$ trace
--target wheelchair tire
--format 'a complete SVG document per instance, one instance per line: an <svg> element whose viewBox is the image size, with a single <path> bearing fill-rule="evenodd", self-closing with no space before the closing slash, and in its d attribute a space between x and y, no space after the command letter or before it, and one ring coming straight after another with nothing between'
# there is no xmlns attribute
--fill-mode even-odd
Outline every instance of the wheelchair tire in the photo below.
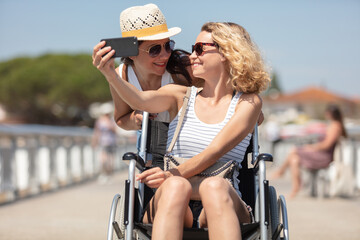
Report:
<svg viewBox="0 0 360 240"><path fill-rule="evenodd" d="M117 219L121 233L122 233L123 238L119 238L121 239L125 239L125 235L126 229L125 229L126 227L124 223L125 213L125 188L122 192L118 209L117 208L119 215L118 213Z"/></svg>
<svg viewBox="0 0 360 240"><path fill-rule="evenodd" d="M279 214L277 200L277 194L275 189L273 186L269 186L269 209L270 219L268 235L268 239L272 239L273 235L275 232L277 228L280 223L279 218ZM279 240L280 238L280 236L279 236L274 240Z"/></svg>
<svg viewBox="0 0 360 240"><path fill-rule="evenodd" d="M124 213L124 202L123 198L120 194L116 194L113 198L112 204L111 207L109 219L108 223L107 240L115 240L113 239L119 240L124 239L124 232L125 234L124 227L124 223L123 219Z"/></svg>

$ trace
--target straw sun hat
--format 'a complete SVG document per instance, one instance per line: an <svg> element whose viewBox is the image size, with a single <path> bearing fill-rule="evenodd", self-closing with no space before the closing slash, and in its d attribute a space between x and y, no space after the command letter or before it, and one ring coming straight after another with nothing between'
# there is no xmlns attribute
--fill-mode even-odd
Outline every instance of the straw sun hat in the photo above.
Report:
<svg viewBox="0 0 360 240"><path fill-rule="evenodd" d="M138 38L138 40L158 40L171 37L181 32L181 28L175 27L168 29L166 22L165 17L158 7L154 4L148 4L143 6L136 6L125 9L120 15L120 26L122 33L122 37L130 37L134 36Z"/></svg>

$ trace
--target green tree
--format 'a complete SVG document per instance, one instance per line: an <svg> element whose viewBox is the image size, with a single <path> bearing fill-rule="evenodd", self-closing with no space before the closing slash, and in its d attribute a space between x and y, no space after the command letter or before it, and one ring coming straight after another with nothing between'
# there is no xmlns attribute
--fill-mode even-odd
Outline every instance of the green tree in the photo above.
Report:
<svg viewBox="0 0 360 240"><path fill-rule="evenodd" d="M275 72L273 72L272 75L271 80L272 78L271 85L270 89L275 89L279 91L281 94L282 92L282 88L281 88L278 76L279 75Z"/></svg>
<svg viewBox="0 0 360 240"><path fill-rule="evenodd" d="M271 97L275 97L282 93L282 89L280 85L280 81L276 72L272 72L271 77L271 83L268 89L265 91L263 95Z"/></svg>
<svg viewBox="0 0 360 240"><path fill-rule="evenodd" d="M88 114L88 108L91 103L109 101L111 97L108 84L103 76L92 64L91 56L87 54L68 55L62 54L48 54L34 58L23 57L14 59L0 63L0 102L10 114L18 115L28 123L67 125L91 124L92 120Z"/></svg>

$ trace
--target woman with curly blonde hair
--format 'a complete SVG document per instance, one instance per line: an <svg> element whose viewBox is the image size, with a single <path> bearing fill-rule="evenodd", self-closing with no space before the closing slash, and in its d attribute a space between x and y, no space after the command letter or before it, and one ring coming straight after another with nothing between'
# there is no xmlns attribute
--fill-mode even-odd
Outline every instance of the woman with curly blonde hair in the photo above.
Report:
<svg viewBox="0 0 360 240"><path fill-rule="evenodd" d="M231 23L206 23L196 39L190 59L193 76L204 79L203 88L192 87L181 128L170 156L188 158L186 162L165 172L159 168L152 168L141 173L136 178L150 187L157 189L144 214L143 223L153 223L152 239L182 239L183 228L196 226L209 228L209 239L241 239L240 223L248 223L252 221L251 210L241 198L237 177L254 127L261 111L262 101L258 93L265 89L270 80L260 57L259 52L251 41L247 32L241 26ZM187 87L176 85L167 85L155 91L139 91L127 82L121 79L114 69L114 60L110 57L115 53L109 49L104 49L94 58L94 63L104 75L109 83L116 91L120 97L134 109L152 112L158 112L169 111L171 120L168 135L168 147L172 140L180 115ZM229 181L220 177L208 177L199 185L200 202L192 197L193 188L188 179L200 173L218 161L226 162L236 160L237 166Z"/></svg>
<svg viewBox="0 0 360 240"><path fill-rule="evenodd" d="M229 22L225 23L216 23L210 22L203 25L202 31L212 32L212 37L219 47L219 52L223 54L228 61L227 66L230 76L229 80L235 90L240 92L249 93L258 93L263 90L265 90L270 82L270 78L268 72L265 68L263 60L258 49L254 42L252 42L249 34L243 27L237 24Z"/></svg>

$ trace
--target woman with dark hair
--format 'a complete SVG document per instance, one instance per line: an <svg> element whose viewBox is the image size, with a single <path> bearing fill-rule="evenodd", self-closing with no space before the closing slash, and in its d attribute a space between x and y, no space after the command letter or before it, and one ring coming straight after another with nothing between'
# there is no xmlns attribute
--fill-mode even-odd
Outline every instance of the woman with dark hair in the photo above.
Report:
<svg viewBox="0 0 360 240"><path fill-rule="evenodd" d="M333 160L334 151L336 146L338 142L342 137L346 138L347 136L346 130L343 121L342 114L338 106L334 105L329 105L326 109L325 116L330 122L327 128L326 134L322 140L316 143L302 146L293 149L288 156L280 168L273 174L273 178L278 178L282 176L289 167L291 169L292 179L292 189L291 193L289 197L291 198L295 197L299 190L301 186L301 182L300 167L313 170L320 169L328 167Z"/></svg>
<svg viewBox="0 0 360 240"><path fill-rule="evenodd" d="M165 17L159 8L154 4L147 4L143 6L136 6L128 8L122 11L120 15L120 26L123 37L137 37L138 41L139 55L121 58L121 63L116 69L117 75L131 84L141 91L156 90L168 84L191 85L191 74L188 72L190 67L188 57L191 54L182 50L174 50L175 42L169 39L182 31L177 27L168 28ZM110 84L110 89L114 104L114 118L117 125L126 130L138 130L138 137L137 148L140 149L141 126L143 118L142 112L131 108L117 93ZM151 147L147 149L153 155L147 159L152 159L153 166L163 166L162 159L165 152L167 132L168 125L170 121L169 113L166 111L162 112L153 112L149 114L152 128L159 129L163 136L158 136L159 141L152 140ZM107 49L104 40L95 46L93 52L93 61L98 55L102 56ZM159 132L154 130L153 132Z"/></svg>

